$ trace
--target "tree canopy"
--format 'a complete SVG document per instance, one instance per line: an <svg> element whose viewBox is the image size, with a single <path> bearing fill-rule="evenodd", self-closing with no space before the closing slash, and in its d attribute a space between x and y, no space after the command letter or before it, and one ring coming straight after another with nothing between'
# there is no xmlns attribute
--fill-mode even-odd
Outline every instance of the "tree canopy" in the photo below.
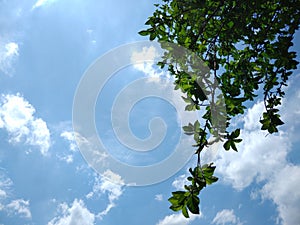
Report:
<svg viewBox="0 0 300 225"><path fill-rule="evenodd" d="M243 140L239 138L240 128L232 126L230 122L235 117L244 113L246 108L245 103L254 100L259 96L263 99L265 108L260 121L262 130L266 130L271 134L278 131L278 126L285 124L280 118L279 107L285 94L283 89L292 73L297 68L296 53L290 50L295 32L299 28L300 16L300 0L259 0L255 1L245 0L218 1L208 0L163 0L161 4L155 4L156 8L153 15L149 17L146 23L149 27L138 33L143 36L149 36L149 40L157 40L163 43L171 42L184 47L199 57L210 70L209 76L194 67L190 76L190 58L186 57L179 60L171 56L176 53L165 44L161 46L169 51L159 65L167 68L170 73L174 75L176 88L180 88L184 94L184 99L187 103L186 110L196 110L205 109L206 113L202 116L204 122L194 121L182 128L186 134L194 136L197 159L197 165L189 170L190 175L187 179L190 183L184 187L184 191L175 191L169 199L171 204L170 208L175 211L181 211L185 217L189 217L189 213L198 214L200 201L199 196L201 189L219 180L214 175L215 166L211 164L201 165L201 152L213 143L208 141L209 137L214 137L216 141L222 140L224 149L238 151L236 144ZM221 101L216 91L216 85L222 91L226 112L218 112L218 116L214 115L215 109ZM213 121L221 117L225 118L225 125L218 124L219 120ZM209 84L209 88L202 90L199 84Z"/></svg>

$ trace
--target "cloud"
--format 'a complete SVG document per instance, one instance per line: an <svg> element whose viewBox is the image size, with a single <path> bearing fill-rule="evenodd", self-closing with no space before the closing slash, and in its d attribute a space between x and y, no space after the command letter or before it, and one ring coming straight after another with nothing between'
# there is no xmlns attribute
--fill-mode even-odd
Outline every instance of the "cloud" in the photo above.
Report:
<svg viewBox="0 0 300 225"><path fill-rule="evenodd" d="M57 1L58 0L39 0L32 6L32 10L36 8L49 5Z"/></svg>
<svg viewBox="0 0 300 225"><path fill-rule="evenodd" d="M5 174L0 171L0 203L1 205L1 201L2 201L8 197L8 192L10 192L11 187L13 184L12 180L6 176L5 175ZM0 210L1 212L1 208Z"/></svg>
<svg viewBox="0 0 300 225"><path fill-rule="evenodd" d="M48 225L94 225L95 217L95 215L88 210L85 206L83 201L75 199L70 207L65 203L60 204L59 207L59 212L61 215L54 218L49 222L48 221Z"/></svg>
<svg viewBox="0 0 300 225"><path fill-rule="evenodd" d="M279 217L278 220L281 220L281 224L285 225L289 225L298 224L300 220L300 213L299 215L300 207L300 192L299 188L300 182L300 166L290 165L286 165L282 170L278 171L277 175L272 178L262 189L260 193L263 199L269 199L273 201L277 205L277 209L279 213Z"/></svg>
<svg viewBox="0 0 300 225"><path fill-rule="evenodd" d="M69 142L69 147L72 152L75 152L77 149L77 145L75 141L74 134L74 133L69 131L66 131L62 132L60 136L64 139Z"/></svg>
<svg viewBox="0 0 300 225"><path fill-rule="evenodd" d="M213 224L220 225L230 224L233 225L241 225L244 223L241 223L239 218L235 215L233 210L224 209L224 210L218 212L212 222Z"/></svg>
<svg viewBox="0 0 300 225"><path fill-rule="evenodd" d="M6 75L11 76L13 72L13 63L15 62L19 55L19 47L17 43L13 42L9 42L3 43L0 38L0 71L1 71Z"/></svg>
<svg viewBox="0 0 300 225"><path fill-rule="evenodd" d="M282 131L275 135L270 135L266 136L266 132L260 130L260 126L253 123L252 121L259 121L259 115L261 115L263 107L263 102L259 102L249 109L245 117L245 123L244 128L241 132L242 143L238 145L239 153L231 151L229 152L221 151L220 154L221 158L217 160L217 172L222 175L225 182L230 183L236 189L241 190L248 186L255 181L259 182L267 179L274 174L274 168L283 168L286 163L286 157L290 149L290 145L287 133Z"/></svg>
<svg viewBox="0 0 300 225"><path fill-rule="evenodd" d="M26 201L22 199L16 199L18 200L14 200L10 203L6 205L6 210L10 213L17 214L21 216L22 217L30 219L31 217L31 213L29 207L29 201Z"/></svg>
<svg viewBox="0 0 300 225"><path fill-rule="evenodd" d="M293 149L293 141L295 141L295 134L299 133L299 115L300 97L298 91L291 91L298 88L291 86L289 95L283 103L281 114L286 123L276 135L266 135L267 133L260 130L259 120L263 110L263 102L258 102L251 108L249 108L243 120L244 124L244 128L241 132L242 143L238 145L239 152L237 153L232 151L226 152L222 150L216 163L217 167L217 172L225 182L231 185L238 190L242 190L252 184L263 184L261 189L255 190L255 194L252 191L251 198L257 198L268 199L272 201L276 204L278 213L278 220L281 224L288 225L293 225L300 221L300 217L298 213L300 210L300 191L298 187L300 186L300 166L291 164L288 160L288 155ZM299 84L295 80L292 83Z"/></svg>
<svg viewBox="0 0 300 225"><path fill-rule="evenodd" d="M157 49L153 46L149 46L151 47L143 47L142 51L140 52L133 52L131 58L131 62L136 70L143 72L145 75L149 77L149 81L159 82L163 82L159 78L163 76L170 78L169 74L161 70L159 70L155 64L154 60L156 60L159 56Z"/></svg>
<svg viewBox="0 0 300 225"><path fill-rule="evenodd" d="M34 107L19 94L13 95L7 94L9 95L2 95L0 101L0 128L5 128L10 136L8 140L12 143L18 143L23 142L29 145L38 147L43 155L46 155L50 146L50 132L48 129L46 122L39 118L35 118L34 115L35 111Z"/></svg>
<svg viewBox="0 0 300 225"><path fill-rule="evenodd" d="M199 218L202 216L200 215L193 215L195 214L190 215L190 218L186 218L181 214L172 214L167 216L163 219L159 221L156 225L187 225L189 224L197 218Z"/></svg>
<svg viewBox="0 0 300 225"><path fill-rule="evenodd" d="M2 211L8 214L9 215L18 215L21 217L29 219L31 218L31 212L29 208L29 202L28 200L18 199L10 200L12 190L12 186L13 184L12 180L8 177L1 170L0 173L0 212Z"/></svg>
<svg viewBox="0 0 300 225"><path fill-rule="evenodd" d="M105 210L97 214L97 218L98 218L102 219L105 215L107 215L112 208L116 205L115 203L123 193L123 189L122 188L124 184L124 183L119 175L115 174L111 171L107 171L102 175L95 174L95 179L92 192L89 193L85 196L88 198L96 197L101 195L103 194L107 194L109 202ZM114 181L116 182L112 182L112 180Z"/></svg>
<svg viewBox="0 0 300 225"><path fill-rule="evenodd" d="M71 164L74 160L74 155L77 151L78 150L77 145L75 141L74 133L70 131L64 131L60 134L60 138L61 137L69 143L69 152L66 154L62 156L58 155L57 157L61 160L64 161L69 164L70 162Z"/></svg>
<svg viewBox="0 0 300 225"><path fill-rule="evenodd" d="M158 194L155 196L155 200L159 201L163 201L163 195L162 194Z"/></svg>
<svg viewBox="0 0 300 225"><path fill-rule="evenodd" d="M184 174L186 175L181 175L175 178L176 179L172 182L172 186L175 187L176 190L183 190L185 185L188 185L189 183L187 179L186 179L188 176L188 174Z"/></svg>
<svg viewBox="0 0 300 225"><path fill-rule="evenodd" d="M67 163L68 164L72 163L74 160L74 156L69 154L70 155L65 155L63 156L57 155L58 159Z"/></svg>

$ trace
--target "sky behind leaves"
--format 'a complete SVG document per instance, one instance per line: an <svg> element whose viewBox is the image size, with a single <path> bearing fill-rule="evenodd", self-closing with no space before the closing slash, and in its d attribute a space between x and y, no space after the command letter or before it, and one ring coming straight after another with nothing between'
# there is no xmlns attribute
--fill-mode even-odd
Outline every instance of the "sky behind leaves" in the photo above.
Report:
<svg viewBox="0 0 300 225"><path fill-rule="evenodd" d="M239 152L226 152L220 149L215 157L219 182L201 192L201 214L187 219L169 210L168 198L173 190L182 189L189 165L184 166L182 170L163 182L143 187L130 187L120 184L111 183L108 179L96 173L83 158L74 139L72 124L72 107L74 94L81 78L90 64L106 52L121 45L145 39L137 34L142 29L147 18L154 11L153 2L147 1L43 0L34 1L0 0L0 196L0 224L7 225L15 224L38 225L111 225L120 224L141 225L190 225L213 224L217 225L270 224L296 225L300 223L300 157L299 148L300 110L299 69L295 71L286 90L287 95L281 108L282 118L285 122L278 134L268 135L260 129L259 118L263 109L262 99L257 99L249 108L244 116L237 117L234 122L242 126L241 135L244 141L238 145ZM176 122L175 109L156 100L152 102L148 100L132 111L131 119L133 130L139 138L149 136L147 125L152 116L159 114L175 131L167 136L172 140L177 138L181 128ZM107 99L135 78L141 76L146 77L151 82L161 82L159 77L164 73L156 72L152 65L134 65L115 74L104 93ZM167 141L161 151L155 152L144 161L125 152L110 151L128 162L143 164L162 160L175 148ZM115 144L110 132L100 132L106 143L112 149ZM102 108L108 102L98 102L96 107L101 121L102 111L108 118L111 114ZM293 49L299 54L300 32L295 37ZM174 98L180 104L185 105L180 98ZM107 174L117 179L116 174ZM208 153L203 160L209 160Z"/></svg>

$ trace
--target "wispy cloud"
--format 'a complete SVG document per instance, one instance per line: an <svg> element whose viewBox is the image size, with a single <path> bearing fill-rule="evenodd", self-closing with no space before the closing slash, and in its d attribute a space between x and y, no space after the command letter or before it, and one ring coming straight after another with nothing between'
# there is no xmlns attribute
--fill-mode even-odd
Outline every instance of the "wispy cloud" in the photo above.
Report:
<svg viewBox="0 0 300 225"><path fill-rule="evenodd" d="M0 171L0 205L2 201L7 198L11 189L11 187L13 184L12 180L5 175L5 174L1 172L3 171ZM1 212L1 208L0 210Z"/></svg>
<svg viewBox="0 0 300 225"><path fill-rule="evenodd" d="M201 214L199 215L193 215L195 214L190 215L190 218L185 218L181 213L179 214L174 214L166 216L165 218L159 221L156 225L187 225L194 221L197 218L201 218Z"/></svg>
<svg viewBox="0 0 300 225"><path fill-rule="evenodd" d="M107 215L112 208L116 206L116 202L123 193L123 188L124 183L119 175L116 174L111 171L106 171L103 176L101 175L95 174L95 181L94 183L92 192L91 192L85 197L90 198L99 196L103 194L107 194L109 202L105 210L97 214L97 218L103 219L102 218L106 215ZM117 182L112 182L112 181L116 181Z"/></svg>
<svg viewBox="0 0 300 225"><path fill-rule="evenodd" d="M176 177L172 183L172 186L175 187L176 190L183 190L185 185L188 185L189 182L188 181L186 178L188 177L188 174L183 174L185 175L181 175L177 177Z"/></svg>
<svg viewBox="0 0 300 225"><path fill-rule="evenodd" d="M29 200L19 199L12 199L12 195L13 189L12 191L13 182L4 172L0 171L0 212L2 211L6 213L7 215L12 216L19 216L23 218L30 219L31 219L30 203Z"/></svg>
<svg viewBox="0 0 300 225"><path fill-rule="evenodd" d="M162 194L158 194L155 196L155 200L159 201L163 201L163 195Z"/></svg>
<svg viewBox="0 0 300 225"><path fill-rule="evenodd" d="M60 136L64 139L69 142L69 147L70 151L75 152L77 149L77 147L74 136L74 133L69 131L65 131L63 132L62 132Z"/></svg>
<svg viewBox="0 0 300 225"><path fill-rule="evenodd" d="M223 210L218 212L214 218L212 222L212 224L221 225L229 224L232 225L240 225L244 224L240 222L240 220L235 214L233 210L225 209Z"/></svg>
<svg viewBox="0 0 300 225"><path fill-rule="evenodd" d="M22 199L18 199L10 202L10 203L6 205L6 210L7 210L9 214L13 214L18 215L22 217L30 219L31 217L31 212L29 208L29 202L28 200L26 201Z"/></svg>
<svg viewBox="0 0 300 225"><path fill-rule="evenodd" d="M11 42L3 43L0 38L0 71L2 71L5 75L12 76L12 75L14 71L13 67L13 63L15 62L19 55L19 46L18 44L14 42Z"/></svg>
<svg viewBox="0 0 300 225"><path fill-rule="evenodd" d="M32 6L32 10L33 9L44 6L49 5L57 1L58 0L39 0Z"/></svg>
<svg viewBox="0 0 300 225"><path fill-rule="evenodd" d="M82 200L75 199L70 207L67 203L63 203L59 205L58 211L59 215L54 218L49 222L48 221L48 225L83 225L81 224L88 225L94 225L95 217L95 215L88 210Z"/></svg>
<svg viewBox="0 0 300 225"><path fill-rule="evenodd" d="M46 122L39 118L34 117L35 108L19 94L13 95L7 94L9 95L2 95L0 99L0 128L6 129L9 135L9 141L12 143L18 143L23 142L29 145L38 147L43 155L46 155L50 146L50 132L48 129Z"/></svg>
<svg viewBox="0 0 300 225"><path fill-rule="evenodd" d="M151 81L155 81L162 82L159 78L163 76L169 78L171 78L169 74L161 70L159 70L154 61L155 59L156 61L159 56L157 49L153 46L149 46L151 47L145 47L139 52L133 52L131 58L131 62L136 70L143 72L149 79Z"/></svg>
<svg viewBox="0 0 300 225"><path fill-rule="evenodd" d="M74 156L78 150L77 145L75 141L74 133L71 131L63 131L60 135L64 140L68 142L69 146L69 151L63 155L59 155L57 156L60 160L64 161L69 164L70 162L71 164L74 160Z"/></svg>

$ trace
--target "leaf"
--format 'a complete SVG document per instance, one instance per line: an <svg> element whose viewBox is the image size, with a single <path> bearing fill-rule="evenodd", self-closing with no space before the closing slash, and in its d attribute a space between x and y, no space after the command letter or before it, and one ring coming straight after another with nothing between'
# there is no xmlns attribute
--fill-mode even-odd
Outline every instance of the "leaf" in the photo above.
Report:
<svg viewBox="0 0 300 225"><path fill-rule="evenodd" d="M236 129L232 134L232 138L237 138L240 134L240 129Z"/></svg>
<svg viewBox="0 0 300 225"><path fill-rule="evenodd" d="M177 198L173 197L171 197L167 200L173 205L178 205L179 202Z"/></svg>
<svg viewBox="0 0 300 225"><path fill-rule="evenodd" d="M149 33L149 31L144 30L139 32L138 33L142 36L147 36Z"/></svg>
<svg viewBox="0 0 300 225"><path fill-rule="evenodd" d="M231 141L226 141L223 146L225 150L228 150L226 151L230 150L231 143L229 142Z"/></svg>
<svg viewBox="0 0 300 225"><path fill-rule="evenodd" d="M190 212L194 214L198 214L200 213L199 206L200 201L198 197L194 195L191 195L190 198L188 198L187 202L187 206Z"/></svg>
<svg viewBox="0 0 300 225"><path fill-rule="evenodd" d="M156 37L156 33L151 33L150 36L149 40L150 38L150 42L151 41L155 39Z"/></svg>
<svg viewBox="0 0 300 225"><path fill-rule="evenodd" d="M194 130L195 132L199 132L200 130L200 124L198 120L196 120L194 124Z"/></svg>
<svg viewBox="0 0 300 225"><path fill-rule="evenodd" d="M230 144L231 148L235 151L237 152L238 150L237 149L234 141L231 141Z"/></svg>
<svg viewBox="0 0 300 225"><path fill-rule="evenodd" d="M178 205L171 205L169 208L174 211L176 211L174 212L178 211L182 209L182 206Z"/></svg>
<svg viewBox="0 0 300 225"><path fill-rule="evenodd" d="M218 181L218 178L214 176L209 177L205 178L207 184L210 185Z"/></svg>
<svg viewBox="0 0 300 225"><path fill-rule="evenodd" d="M184 129L185 134L189 135L193 135L194 133L194 126L190 123L189 122L188 126L183 126L183 131Z"/></svg>
<svg viewBox="0 0 300 225"><path fill-rule="evenodd" d="M189 218L189 214L187 210L187 208L185 205L182 209L182 215L183 213L184 217Z"/></svg>

